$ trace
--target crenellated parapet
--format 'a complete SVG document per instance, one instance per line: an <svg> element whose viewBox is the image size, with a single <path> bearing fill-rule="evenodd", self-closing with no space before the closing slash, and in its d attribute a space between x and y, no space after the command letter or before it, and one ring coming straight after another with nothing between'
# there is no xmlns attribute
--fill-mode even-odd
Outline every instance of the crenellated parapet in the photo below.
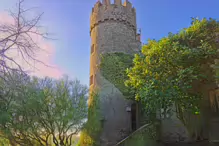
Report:
<svg viewBox="0 0 219 146"><path fill-rule="evenodd" d="M110 0L103 0L102 2L98 1L92 9L92 11L90 23L90 31L97 25L104 22L109 21L114 21L123 23L131 27L136 31L136 12L135 8L133 8L131 3L127 0L122 5L122 0L114 0L114 3L111 3Z"/></svg>

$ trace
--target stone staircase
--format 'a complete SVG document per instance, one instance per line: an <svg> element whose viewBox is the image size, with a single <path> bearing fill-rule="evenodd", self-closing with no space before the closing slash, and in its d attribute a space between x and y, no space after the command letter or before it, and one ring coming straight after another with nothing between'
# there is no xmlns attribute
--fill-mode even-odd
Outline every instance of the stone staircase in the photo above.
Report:
<svg viewBox="0 0 219 146"><path fill-rule="evenodd" d="M164 142L163 146L219 146L219 143L208 143L210 142L206 140L206 141L195 142L189 143L167 143L165 144Z"/></svg>
<svg viewBox="0 0 219 146"><path fill-rule="evenodd" d="M127 137L125 138L115 145L116 146L219 146L219 142L215 143L211 143L207 140L200 141L194 142L190 142L184 143L186 142L176 143L168 143L158 142L149 138L146 136L145 135L144 131L152 125L150 124L145 124L139 128Z"/></svg>
<svg viewBox="0 0 219 146"><path fill-rule="evenodd" d="M151 124L146 124L142 126L132 133L127 137L125 138L115 145L116 146L164 146L162 145L157 145L159 144L155 141L149 138L148 135L145 134L145 130L151 126L153 125Z"/></svg>

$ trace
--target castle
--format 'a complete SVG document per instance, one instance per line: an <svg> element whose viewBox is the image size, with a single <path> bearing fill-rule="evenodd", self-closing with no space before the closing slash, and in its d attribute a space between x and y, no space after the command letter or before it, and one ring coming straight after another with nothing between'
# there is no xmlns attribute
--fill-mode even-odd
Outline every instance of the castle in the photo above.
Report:
<svg viewBox="0 0 219 146"><path fill-rule="evenodd" d="M125 0L124 4L122 4L122 0L114 0L114 4L109 0L102 0L102 2L99 1L93 6L90 21L91 50L90 57L90 92L98 90L101 102L100 112L103 117L99 119L102 123L102 132L100 136L101 146L112 146L123 139L142 125L141 121L142 116L138 109L139 109L138 105L132 101L125 99L123 95L119 89L115 87L115 85L109 81L102 75L98 66L101 61L101 56L102 54L119 52L127 54L135 54L141 50L141 35L137 33L136 14L136 10L129 1L130 0ZM162 122L162 130L160 131L162 139L173 141L188 141L189 137L188 132L181 122L177 117L174 112L169 119L160 119ZM205 92L207 101L208 95L207 91L208 87L203 86L203 92ZM204 130L204 137L208 138L209 131ZM202 127L206 128L206 123L203 123ZM203 117L207 118L208 113ZM208 108L208 104L207 107L203 106L204 108Z"/></svg>
<svg viewBox="0 0 219 146"><path fill-rule="evenodd" d="M92 12L90 20L90 29L91 43L90 66L90 92L98 88L101 101L101 110L103 117L101 120L103 121L103 131L101 137L102 145L108 145L112 146L132 132L132 128L134 131L137 127L136 118L131 115L130 109L132 105L132 102L125 99L120 91L111 83L102 76L98 67L99 63L100 65L101 54L107 53L120 52L129 54L133 54L140 51L141 47L140 34L137 34L136 16L136 12L135 8L133 8L131 3L127 0L126 0L123 5L121 0L114 0L114 3L111 4L110 0L103 0L103 2L98 1L92 9Z"/></svg>

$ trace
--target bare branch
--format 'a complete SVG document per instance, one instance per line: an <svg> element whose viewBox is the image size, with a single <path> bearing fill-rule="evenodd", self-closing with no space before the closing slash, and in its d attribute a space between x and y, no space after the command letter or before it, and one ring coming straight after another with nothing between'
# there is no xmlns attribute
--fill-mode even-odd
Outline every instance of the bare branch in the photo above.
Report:
<svg viewBox="0 0 219 146"><path fill-rule="evenodd" d="M43 27L39 25L43 15L43 13L41 13L31 18L27 18L26 14L35 8L23 8L24 0L18 0L17 7L17 11L9 11L9 13L12 19L13 19L13 23L7 24L1 23L0 26L0 31L1 35L0 40L0 78L5 78L2 75L3 72L6 73L9 71L13 71L14 70L18 71L19 70L20 72L27 73L28 72L24 71L23 65L18 63L16 59L16 58L9 56L8 53L12 50L17 50L18 54L22 55L21 56L21 59L25 61L26 64L33 68L38 70L33 64L34 62L42 64L48 67L53 67L51 66L46 64L37 58L37 52L42 51L46 52L46 50L41 48L40 44L39 44L35 38L39 38L45 40L51 39L49 36L50 34L42 30ZM14 64L16 66L11 67L10 62Z"/></svg>

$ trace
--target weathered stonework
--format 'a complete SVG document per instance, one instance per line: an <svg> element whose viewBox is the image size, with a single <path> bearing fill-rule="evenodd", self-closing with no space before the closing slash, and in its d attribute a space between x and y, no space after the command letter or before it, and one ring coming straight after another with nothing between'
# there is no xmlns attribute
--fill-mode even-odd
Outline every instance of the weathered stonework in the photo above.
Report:
<svg viewBox="0 0 219 146"><path fill-rule="evenodd" d="M102 76L98 67L100 63L101 58L101 54L107 53L120 52L131 54L138 52L141 48L141 43L139 40L139 36L136 32L136 17L135 10L132 6L131 3L126 0L126 3L122 5L120 0L115 0L114 4L110 4L110 0L103 0L103 2L97 2L92 10L91 18L90 23L91 46L93 47L91 54L90 61L90 72L91 80L90 91L96 90L96 88L99 92L101 100L101 110L103 117L103 131L101 135L101 146L111 146L115 144L126 136L131 132L131 117L130 113L126 111L127 107L131 107L131 102L126 100L123 96L121 92L111 83Z"/></svg>
<svg viewBox="0 0 219 146"><path fill-rule="evenodd" d="M90 91L98 90L101 100L101 109L102 115L101 119L103 123L103 131L100 137L101 139L101 146L112 146L131 133L131 113L126 111L131 107L132 102L125 99L120 91L110 82L104 78L101 74L98 66L101 60L101 55L107 53L120 52L129 54L133 54L137 52L141 49L140 35L136 33L137 28L136 21L136 12L132 5L128 0L122 5L121 0L114 0L113 4L110 3L110 0L103 0L102 2L98 1L93 8L90 19L91 50L92 50L90 58L90 72L91 80ZM178 118L174 112L176 107L173 107L173 113L170 117L165 119L161 119L161 140L168 142L186 142L190 140L188 131L183 124ZM209 102L209 91L215 88L215 85L194 85L197 89L196 93L201 93L205 97L203 100L201 112L203 121L199 126L196 121L194 127L200 128L198 126L204 127L198 132L202 133L202 138L206 139L209 138L209 130L208 126L213 128L211 129L215 129L214 121L213 125L209 124L209 120L210 118L208 110L209 108L207 103ZM214 135L214 130L210 131L211 135L213 135L212 139L214 140L218 137ZM144 119L141 114L137 119L143 119L144 124Z"/></svg>
<svg viewBox="0 0 219 146"><path fill-rule="evenodd" d="M110 0L107 0L106 4L99 2L97 2L92 10L91 18L90 23L91 31L95 26L105 22L109 20L113 20L126 25L127 26L131 27L132 29L136 30L136 13L135 8L132 8L132 6L130 2L128 1L126 1L124 5L117 4L121 2L122 1L120 0L119 0L120 2L118 2L114 4L110 4Z"/></svg>
<svg viewBox="0 0 219 146"><path fill-rule="evenodd" d="M161 136L162 136L161 138L163 142L171 143L172 142L186 142L190 141L189 135L188 131L181 121L180 121L178 117L177 118L176 110L175 106L173 106L171 111L171 115L170 116L165 118L166 119L161 119Z"/></svg>

